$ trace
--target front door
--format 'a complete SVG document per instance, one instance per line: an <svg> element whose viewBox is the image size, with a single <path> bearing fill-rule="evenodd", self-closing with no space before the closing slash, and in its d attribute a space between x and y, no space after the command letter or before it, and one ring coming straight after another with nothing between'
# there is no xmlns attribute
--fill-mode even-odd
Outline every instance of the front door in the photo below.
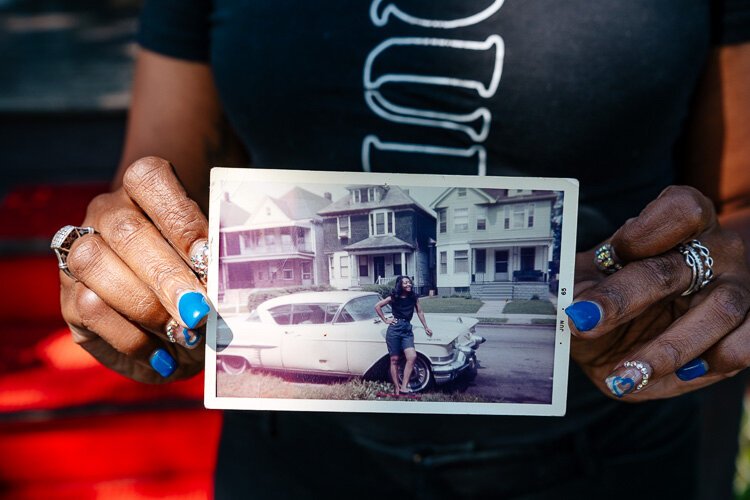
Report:
<svg viewBox="0 0 750 500"><path fill-rule="evenodd" d="M481 283L485 281L486 279L485 275L486 271L486 249L475 249L474 270L474 282Z"/></svg>
<svg viewBox="0 0 750 500"><path fill-rule="evenodd" d="M509 281L508 268L508 264L509 254L508 250L495 250L495 281Z"/></svg>
<svg viewBox="0 0 750 500"><path fill-rule="evenodd" d="M374 277L376 281L380 278L385 276L385 257L381 256L374 256L373 259L374 273Z"/></svg>

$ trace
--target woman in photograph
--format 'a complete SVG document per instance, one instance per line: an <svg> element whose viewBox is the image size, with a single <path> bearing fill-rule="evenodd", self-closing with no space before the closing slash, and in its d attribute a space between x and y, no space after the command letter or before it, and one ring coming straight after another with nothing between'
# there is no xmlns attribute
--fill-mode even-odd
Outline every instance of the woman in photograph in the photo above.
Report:
<svg viewBox="0 0 750 500"><path fill-rule="evenodd" d="M378 315L388 326L386 336L386 343L390 360L390 374L394 387L394 393L401 395L407 395L411 393L409 382L417 355L414 345L414 336L411 321L415 310L424 328L426 334L431 337L433 332L427 325L425 317L420 304L418 294L414 291L411 279L405 276L398 276L390 295L375 305L375 310ZM403 383L398 382L398 365L402 353L406 359L403 374ZM385 305L390 305L393 316L386 318L382 310Z"/></svg>
<svg viewBox="0 0 750 500"><path fill-rule="evenodd" d="M506 0L425 2L393 1L252 2L195 0L145 0L141 21L132 100L123 159L110 192L92 201L77 237L63 241L69 268L60 274L62 311L75 341L108 367L136 380L158 384L192 376L204 368L203 349L186 349L184 329L200 331L209 309L199 271L204 268L210 166L576 178L580 191L574 302L567 310L573 335L566 415L560 418L282 412L225 412L216 475L216 498L313 498L351 494L371 498L700 498L729 498L743 384L735 377L720 404L701 404L702 389L742 372L750 362L750 274L747 270L750 223L750 8L745 0L621 1ZM731 444L719 458L700 456L720 436ZM702 413L714 409L718 417L701 443Z"/></svg>

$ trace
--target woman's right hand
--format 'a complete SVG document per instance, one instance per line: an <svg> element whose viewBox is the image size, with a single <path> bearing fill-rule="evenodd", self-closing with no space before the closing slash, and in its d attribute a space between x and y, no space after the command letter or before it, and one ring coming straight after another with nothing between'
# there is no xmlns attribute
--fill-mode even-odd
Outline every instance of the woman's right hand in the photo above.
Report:
<svg viewBox="0 0 750 500"><path fill-rule="evenodd" d="M186 195L169 162L160 158L148 157L134 162L124 173L122 187L113 192L101 195L91 201L82 225L94 227L98 233L82 236L72 244L66 263L74 279L60 272L62 313L71 330L73 339L106 366L132 379L154 383L190 377L204 367L204 325L210 308L204 285L198 277L207 252L208 222L198 205ZM168 340L167 329L172 319L171 332L175 342Z"/></svg>

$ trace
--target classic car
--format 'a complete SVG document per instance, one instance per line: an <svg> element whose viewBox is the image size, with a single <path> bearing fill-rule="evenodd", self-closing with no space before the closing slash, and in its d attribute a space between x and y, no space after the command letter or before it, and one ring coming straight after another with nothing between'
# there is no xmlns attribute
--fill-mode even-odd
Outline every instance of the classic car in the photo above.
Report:
<svg viewBox="0 0 750 500"><path fill-rule="evenodd" d="M381 298L372 292L339 291L335 292L302 292L271 299L262 303L248 315L223 318L217 330L217 363L222 370L231 374L242 373L247 367L340 376L358 376L389 381L389 361L385 340L387 325L375 313L375 305ZM423 391L434 383L440 384L456 379L460 374L473 379L477 372L476 350L485 339L475 333L476 319L457 316L426 314L427 323L433 333L432 337L427 336L415 312L412 320L417 357L409 385L413 392ZM402 355L400 377L403 372L404 359ZM391 312L387 306L383 312Z"/></svg>

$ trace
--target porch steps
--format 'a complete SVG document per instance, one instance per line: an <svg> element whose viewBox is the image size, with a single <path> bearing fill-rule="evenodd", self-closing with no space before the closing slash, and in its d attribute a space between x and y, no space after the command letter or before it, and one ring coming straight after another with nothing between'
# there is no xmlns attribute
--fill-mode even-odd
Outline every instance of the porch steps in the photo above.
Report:
<svg viewBox="0 0 750 500"><path fill-rule="evenodd" d="M539 297L547 297L548 293L548 283L532 282L490 282L482 284L474 284L470 285L470 292L471 296L484 300L499 300L522 299L529 299L536 294Z"/></svg>

